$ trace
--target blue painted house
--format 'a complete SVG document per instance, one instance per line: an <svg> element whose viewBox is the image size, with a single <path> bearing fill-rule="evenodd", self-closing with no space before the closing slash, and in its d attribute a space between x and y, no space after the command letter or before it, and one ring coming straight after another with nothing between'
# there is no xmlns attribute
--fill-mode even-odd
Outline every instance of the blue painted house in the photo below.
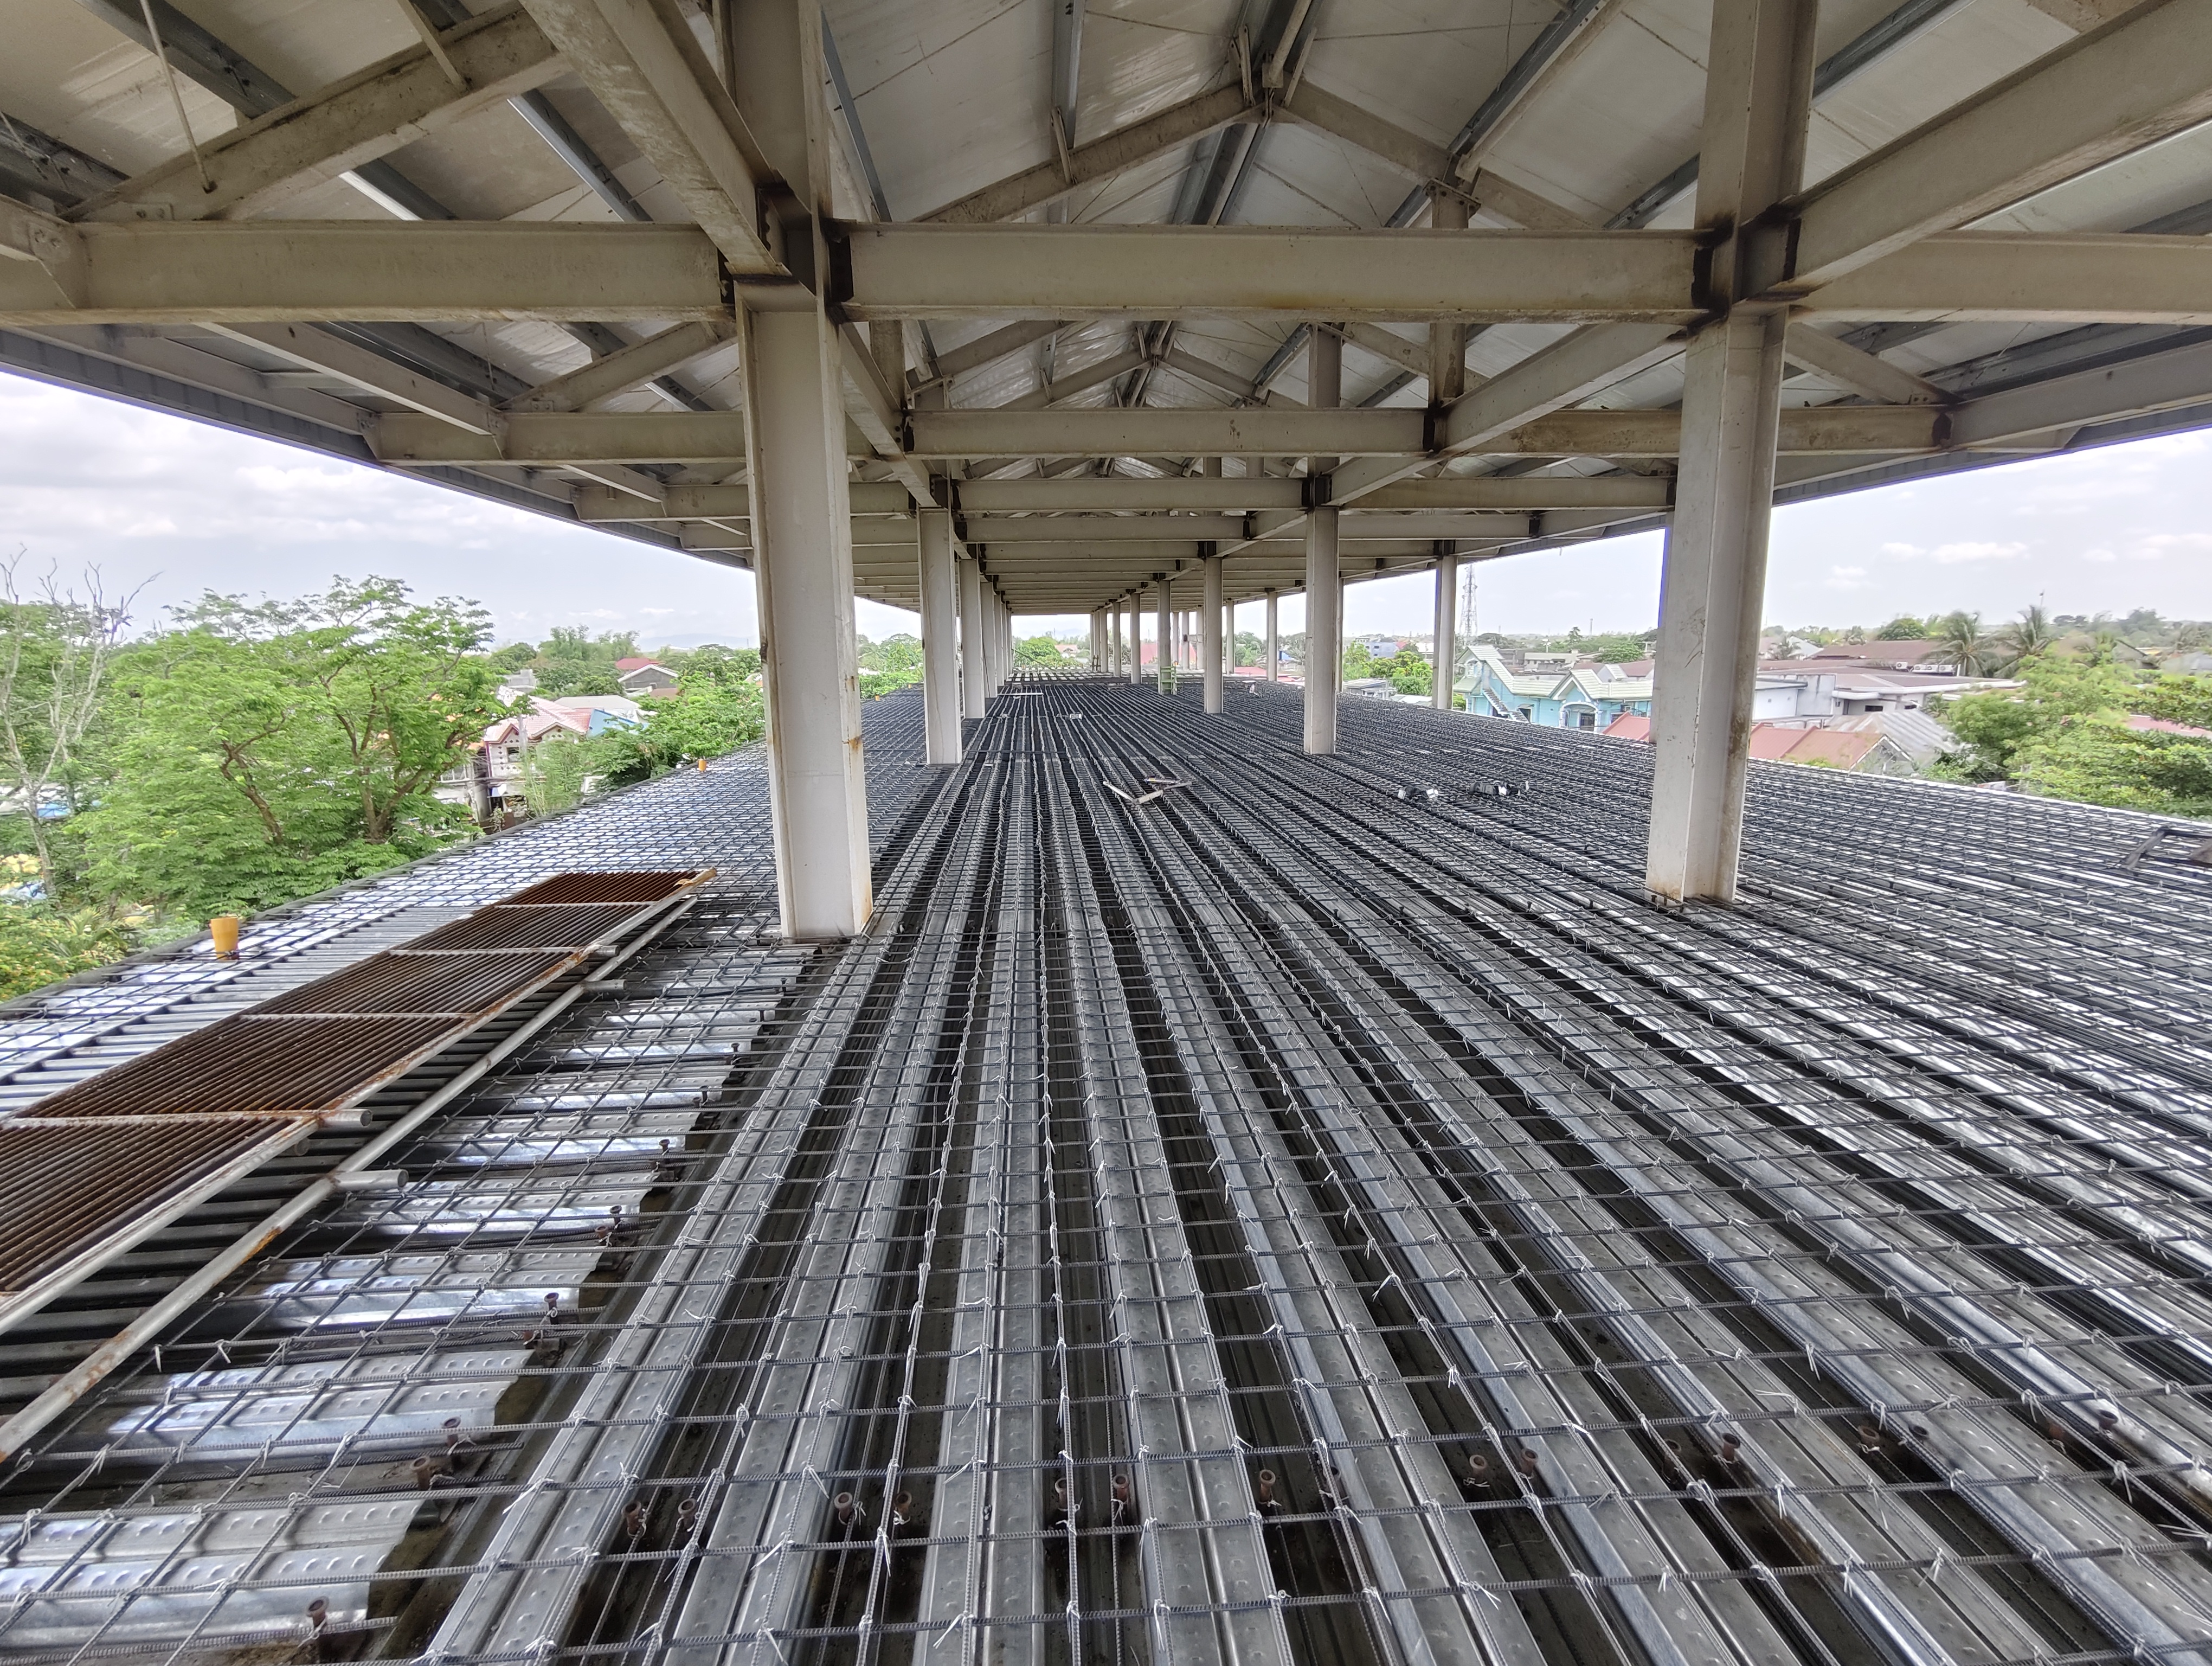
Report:
<svg viewBox="0 0 2212 1666"><path fill-rule="evenodd" d="M1599 732L1625 713L1648 716L1652 696L1651 666L1648 661L1619 665L1574 664L1571 655L1530 654L1518 671L1510 666L1495 646L1474 644L1468 669L1457 685L1468 711L1548 727Z"/></svg>

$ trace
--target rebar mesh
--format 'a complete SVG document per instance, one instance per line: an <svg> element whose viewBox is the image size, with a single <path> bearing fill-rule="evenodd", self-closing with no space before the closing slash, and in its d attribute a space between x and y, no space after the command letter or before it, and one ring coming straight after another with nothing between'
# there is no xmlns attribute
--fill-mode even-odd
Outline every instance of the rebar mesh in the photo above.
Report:
<svg viewBox="0 0 2212 1666"><path fill-rule="evenodd" d="M766 933L765 804L757 763L662 781L474 859L573 867L623 842L644 861L722 866L723 887L623 969L621 990L538 1033L392 1155L396 1175L302 1224L1 1471L16 1537L0 1573L0 1652L173 1659L270 1640L313 1654L470 1661L1865 1662L2190 1661L2211 1652L2212 1246L2205 1231L2212 875L2142 858L2145 818L1779 766L1754 767L1742 906L1661 913L1638 891L1648 753L1631 745L1353 700L1338 759L1300 757L1295 700L1255 694L1221 717L1115 684L1036 678L997 703L950 775L918 769L918 701L868 708L879 924L836 955L781 947ZM1182 781L1139 806L1109 788Z"/></svg>

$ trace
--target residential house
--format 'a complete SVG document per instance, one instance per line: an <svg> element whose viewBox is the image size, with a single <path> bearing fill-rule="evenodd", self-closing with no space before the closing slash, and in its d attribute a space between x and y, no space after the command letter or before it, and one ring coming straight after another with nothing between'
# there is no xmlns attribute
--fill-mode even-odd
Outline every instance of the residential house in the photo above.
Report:
<svg viewBox="0 0 2212 1666"><path fill-rule="evenodd" d="M650 697L672 692L678 687L679 679L674 672L649 657L632 656L618 659L615 663L616 673L623 694L633 698Z"/></svg>
<svg viewBox="0 0 2212 1666"><path fill-rule="evenodd" d="M539 684L533 671L525 668L504 673L495 689L496 697L502 705L514 705L527 695L534 693Z"/></svg>
<svg viewBox="0 0 2212 1666"><path fill-rule="evenodd" d="M1748 747L1753 758L1857 772L1907 777L1917 773L1912 757L1876 726L1852 727L1848 721L1823 726L1754 721ZM1628 714L1615 720L1604 732L1608 738L1649 742L1650 726L1649 716Z"/></svg>
<svg viewBox="0 0 2212 1666"><path fill-rule="evenodd" d="M623 696L577 696L552 699L531 697L528 711L498 720L486 728L480 741L441 777L434 793L442 801L466 805L479 821L488 823L523 800L530 753L536 745L568 744L641 724L645 713L635 701Z"/></svg>
<svg viewBox="0 0 2212 1666"><path fill-rule="evenodd" d="M1580 656L1553 653L1528 653L1516 670L1494 645L1480 642L1470 647L1468 669L1457 685L1468 711L1547 727L1599 731L1625 713L1648 714L1652 693L1651 666L1648 661L1601 665Z"/></svg>

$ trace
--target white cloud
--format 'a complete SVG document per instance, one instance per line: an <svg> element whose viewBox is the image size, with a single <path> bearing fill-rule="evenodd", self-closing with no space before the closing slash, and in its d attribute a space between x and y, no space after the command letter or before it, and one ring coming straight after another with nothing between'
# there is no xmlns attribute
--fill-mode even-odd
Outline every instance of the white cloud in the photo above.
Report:
<svg viewBox="0 0 2212 1666"><path fill-rule="evenodd" d="M1881 546L1881 554L1905 559L1916 558L1926 553L1920 547L1911 544L1899 542L1887 542Z"/></svg>
<svg viewBox="0 0 2212 1666"><path fill-rule="evenodd" d="M2025 555L2029 548L2026 544L1972 541L1940 544L1929 554L1935 562L1943 565L2014 559Z"/></svg>
<svg viewBox="0 0 2212 1666"><path fill-rule="evenodd" d="M2081 556L2082 561L2100 564L2110 564L2118 559L2116 553L2109 548L2100 546L2084 550Z"/></svg>
<svg viewBox="0 0 2212 1666"><path fill-rule="evenodd" d="M2212 550L2212 534L2199 532L2156 533L2142 538L2132 545L2128 552L2131 559L2138 561L2156 561L2172 554L2201 554Z"/></svg>
<svg viewBox="0 0 2212 1666"><path fill-rule="evenodd" d="M732 643L757 641L750 576L659 548L373 467L0 374L0 550L21 546L38 568L53 562L65 575L96 565L110 593L146 586L134 612L142 626L207 590L288 597L327 584L334 574L397 577L426 598L454 593L487 605L505 639L543 636L552 624L609 625L683 613L688 628Z"/></svg>

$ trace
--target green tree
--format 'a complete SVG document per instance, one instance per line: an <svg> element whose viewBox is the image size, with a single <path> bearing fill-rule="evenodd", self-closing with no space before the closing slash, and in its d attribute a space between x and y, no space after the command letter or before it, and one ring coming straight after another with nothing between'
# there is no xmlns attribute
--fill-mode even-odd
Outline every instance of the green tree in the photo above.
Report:
<svg viewBox="0 0 2212 1666"><path fill-rule="evenodd" d="M1962 610L1952 612L1937 622L1936 637L1942 651L1962 675L1979 676L2000 653L1999 646L1982 631L1980 614Z"/></svg>
<svg viewBox="0 0 2212 1666"><path fill-rule="evenodd" d="M130 599L111 605L102 594L97 571L87 570L85 597L58 586L52 569L34 587L19 583L20 555L0 562L0 793L13 807L37 861L43 895L51 902L64 890L57 860L55 818L48 812L73 812L83 772L82 748L102 709L109 668L118 650Z"/></svg>
<svg viewBox="0 0 2212 1666"><path fill-rule="evenodd" d="M1911 615L1900 615L1884 623L1874 633L1875 640L1888 641L1922 640L1931 635L1927 622Z"/></svg>
<svg viewBox="0 0 2212 1666"><path fill-rule="evenodd" d="M465 830L465 818L432 796L434 781L496 713L489 663L477 654L489 622L478 606L449 599L418 605L398 581L369 578L295 601L254 603L211 593L180 617L179 626L133 648L118 664L110 708L115 734L99 806L84 816L90 871L102 894L182 910L197 918L224 909L261 909L404 860Z"/></svg>
<svg viewBox="0 0 2212 1666"><path fill-rule="evenodd" d="M1406 648L1387 660L1371 661L1372 668L1370 674L1387 678L1399 693L1412 695L1429 695L1433 690L1433 674L1431 662L1411 648Z"/></svg>
<svg viewBox="0 0 2212 1666"><path fill-rule="evenodd" d="M2019 618L1999 631L1994 639L1996 654L1995 668L2006 675L2017 675L2027 663L2045 654L2057 641L2057 630L2043 606L2037 605L2023 609Z"/></svg>
<svg viewBox="0 0 2212 1666"><path fill-rule="evenodd" d="M489 662L495 671L504 673L517 671L530 666L538 656L538 649L534 644L520 641L504 645L495 649L487 656Z"/></svg>
<svg viewBox="0 0 2212 1666"><path fill-rule="evenodd" d="M663 650L659 657L687 690L705 686L754 682L761 674L762 662L757 649L733 648L718 644L708 644L689 651Z"/></svg>
<svg viewBox="0 0 2212 1666"><path fill-rule="evenodd" d="M129 933L109 913L95 909L65 910L45 904L0 905L0 1000L6 1000L122 958L132 946Z"/></svg>
<svg viewBox="0 0 2212 1666"><path fill-rule="evenodd" d="M2023 788L2040 795L2166 814L2212 816L2212 740L2165 733L2133 730L2107 718L2088 717L2067 721L2019 752L2017 778Z"/></svg>
<svg viewBox="0 0 2212 1666"><path fill-rule="evenodd" d="M532 693L538 697L550 699L581 696L618 696L623 692L619 678L610 661L604 665L592 662L562 659L543 664L537 671L538 683Z"/></svg>
<svg viewBox="0 0 2212 1666"><path fill-rule="evenodd" d="M2143 690L2132 708L2144 714L2189 727L2212 731L2212 676L2170 674L2160 677Z"/></svg>
<svg viewBox="0 0 2212 1666"><path fill-rule="evenodd" d="M2111 666L2042 655L2021 666L2022 686L1931 702L1929 708L1964 744L1964 751L1946 755L1943 772L1967 781L1989 781L2015 778L2026 753L2073 726L2089 721L2110 727L2119 722L2140 692L2131 679Z"/></svg>
<svg viewBox="0 0 2212 1666"><path fill-rule="evenodd" d="M1056 640L1047 634L1018 640L1015 645L1015 662L1018 666L1055 668L1065 666L1066 663Z"/></svg>
<svg viewBox="0 0 2212 1666"><path fill-rule="evenodd" d="M1371 654L1364 643L1353 641L1343 652L1341 678L1343 682L1368 678L1376 674Z"/></svg>

